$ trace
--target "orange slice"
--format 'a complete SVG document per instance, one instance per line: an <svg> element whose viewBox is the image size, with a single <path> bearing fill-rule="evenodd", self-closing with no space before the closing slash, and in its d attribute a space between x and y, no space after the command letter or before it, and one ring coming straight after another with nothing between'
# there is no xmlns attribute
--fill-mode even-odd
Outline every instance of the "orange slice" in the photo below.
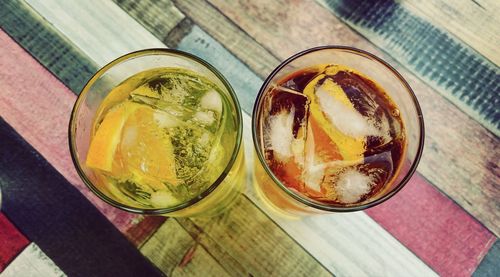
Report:
<svg viewBox="0 0 500 277"><path fill-rule="evenodd" d="M141 180L147 181L150 186L156 189L162 188L160 182L167 182L173 185L177 185L178 181L176 177L174 152L170 137L166 130L160 127L160 123L154 119L159 117L154 114L162 111L156 111L149 106L139 105L132 116L131 115L123 127L121 149L123 162L131 172Z"/></svg>
<svg viewBox="0 0 500 277"><path fill-rule="evenodd" d="M113 162L116 150L121 140L121 135L124 124L131 113L136 109L137 105L130 103L125 103L110 110L105 116L92 138L90 146L87 154L86 165L91 168L102 170L107 172L111 172L113 168Z"/></svg>

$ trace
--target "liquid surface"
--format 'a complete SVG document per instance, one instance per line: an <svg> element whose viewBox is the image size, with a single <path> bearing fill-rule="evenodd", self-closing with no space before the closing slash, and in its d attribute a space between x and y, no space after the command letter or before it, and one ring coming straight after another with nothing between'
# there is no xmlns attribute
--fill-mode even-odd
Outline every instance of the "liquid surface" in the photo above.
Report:
<svg viewBox="0 0 500 277"><path fill-rule="evenodd" d="M93 125L91 140L85 164L92 169L100 188L117 201L131 206L145 208L167 208L189 201L207 189L220 175L230 159L236 140L236 130L233 116L230 112L228 100L218 87L211 81L191 71L175 68L159 68L140 73L131 77L113 89L106 97L98 109Z"/></svg>
<svg viewBox="0 0 500 277"><path fill-rule="evenodd" d="M369 78L354 70L340 65L319 65L300 70L285 77L271 88L264 97L260 117L261 145L267 164L277 178L292 191L316 201L326 204L347 206L363 202L378 194L390 185L400 166L406 142L403 123L398 108L382 88Z"/></svg>

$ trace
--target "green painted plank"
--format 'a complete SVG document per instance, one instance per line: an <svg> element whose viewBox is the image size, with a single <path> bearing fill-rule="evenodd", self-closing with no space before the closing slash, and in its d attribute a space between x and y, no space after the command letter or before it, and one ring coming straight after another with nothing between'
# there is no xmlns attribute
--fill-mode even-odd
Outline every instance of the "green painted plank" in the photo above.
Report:
<svg viewBox="0 0 500 277"><path fill-rule="evenodd" d="M449 33L440 29L393 1L363 1L319 0L323 5L348 24L428 83L435 89L452 102L495 134L500 135L500 68Z"/></svg>
<svg viewBox="0 0 500 277"><path fill-rule="evenodd" d="M125 11L132 17L141 24L151 33L161 40L163 40L176 25L184 19L184 14L180 11L177 8L170 0L159 0L155 1L147 0L143 1L127 0L113 0L119 7Z"/></svg>
<svg viewBox="0 0 500 277"><path fill-rule="evenodd" d="M67 86L73 91L79 93L88 79L98 70L98 66L79 49L71 45L67 38L51 25L46 23L44 19L37 13L32 10L25 2L18 0L6 0L0 2L0 27L6 32L19 44L24 48L42 64L52 72Z"/></svg>

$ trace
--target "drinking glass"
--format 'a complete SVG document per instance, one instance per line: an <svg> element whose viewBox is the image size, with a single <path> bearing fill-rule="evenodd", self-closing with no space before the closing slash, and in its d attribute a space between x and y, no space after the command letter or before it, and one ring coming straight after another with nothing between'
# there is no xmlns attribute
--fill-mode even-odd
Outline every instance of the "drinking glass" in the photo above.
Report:
<svg viewBox="0 0 500 277"><path fill-rule="evenodd" d="M261 88L254 106L252 121L252 131L255 150L254 169L254 187L257 193L266 205L273 210L283 215L294 217L311 214L335 212L350 212L366 209L382 203L390 198L403 188L417 168L422 152L424 141L424 125L422 113L415 94L401 75L391 66L376 56L365 51L350 47L336 46L323 46L309 49L294 55L283 62L268 76ZM358 204L346 205L326 204L307 197L288 188L274 174L266 162L264 154L263 137L266 132L266 127L263 121L265 110L263 106L266 95L286 76L294 72L320 64L335 64L347 66L369 77L381 86L397 106L404 124L406 133L406 144L404 148L401 167L394 177L393 182L387 185L381 192Z"/></svg>
<svg viewBox="0 0 500 277"><path fill-rule="evenodd" d="M69 142L72 159L79 175L86 185L98 196L104 201L113 206L126 211L134 213L183 217L204 215L202 216L210 216L225 210L235 199L240 194L245 176L242 140L242 119L240 106L235 93L227 80L212 66L196 56L180 51L168 49L147 49L124 55L108 64L98 71L88 82L79 95L72 112L69 127ZM224 156L221 161L225 166L217 179L197 196L188 201L183 202L171 207L150 208L139 205L132 205L123 201L113 193L112 184L102 184L94 170L87 167L85 163L91 139L91 130L98 109L101 103L111 90L130 77L138 73L157 68L164 68L164 67L188 70L195 72L213 82L222 92L229 103L229 109L224 111L223 116L227 116L228 123L235 132L230 136L222 136L220 143L224 149Z"/></svg>

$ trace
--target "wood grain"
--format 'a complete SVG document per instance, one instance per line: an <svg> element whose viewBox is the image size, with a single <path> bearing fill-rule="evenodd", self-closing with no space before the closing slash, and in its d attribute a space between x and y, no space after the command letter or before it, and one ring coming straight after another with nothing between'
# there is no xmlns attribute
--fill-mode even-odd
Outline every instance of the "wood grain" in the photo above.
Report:
<svg viewBox="0 0 500 277"><path fill-rule="evenodd" d="M495 243L486 256L481 262L481 263L472 276L477 277L496 277L500 271L500 263L498 262L500 259L500 240L497 239Z"/></svg>
<svg viewBox="0 0 500 277"><path fill-rule="evenodd" d="M322 238L323 233L319 232L317 228L310 228L307 226L298 227L302 224L293 225L291 228L299 231L294 233L290 228L285 228L287 232L292 233L295 239L300 238L301 244L314 251L315 256L319 257L327 266L331 270L338 274L352 275L356 273L364 275L369 273L375 263L380 265L373 269L377 272L384 272L388 275L400 275L404 272L409 272L415 275L433 275L432 271L416 257L367 216L363 214L361 218L357 217L353 217L354 221L358 221L359 225L348 224L339 230L341 240L333 242ZM204 48L210 48L213 56L218 57L218 49L224 49L220 46L209 47L217 43L198 30L196 36L192 36L195 45L187 45L196 55L206 55ZM251 153L252 145L251 139L248 135L250 130L249 117L245 116L246 151ZM327 226L346 225L345 221L335 219L327 221L319 219L316 226ZM400 263L393 263L392 259L382 259L378 258L385 255L382 253L390 253L401 258ZM338 249L339 244L346 244L350 250L348 254L350 261L345 258L346 254ZM369 237L369 234L376 234L383 244L369 240L362 240L361 237ZM214 64L217 68L225 66L228 59L216 58ZM357 231L357 227L367 231L366 235ZM364 255L370 250L373 256ZM194 26L187 28L190 32L194 30ZM181 45L183 38L176 44ZM312 244L309 242L311 239L316 242ZM179 33L185 33L184 29ZM203 42L208 40L210 43ZM248 71L242 71L243 74ZM233 57L229 55L226 57Z"/></svg>
<svg viewBox="0 0 500 277"><path fill-rule="evenodd" d="M237 59L226 49L201 29L195 25L187 35L185 35L177 45L177 49L192 53L203 59L213 65L227 78L236 93L242 109L248 114L252 111L254 100L263 81L247 67Z"/></svg>
<svg viewBox="0 0 500 277"><path fill-rule="evenodd" d="M453 1L433 0L427 1L405 0L399 0L399 4L413 13L425 19L441 29L446 30L467 44L490 60L499 67L500 65L500 56L498 52L498 48L500 44L500 17L497 15L500 10L500 1L485 1L457 0Z"/></svg>
<svg viewBox="0 0 500 277"><path fill-rule="evenodd" d="M2 272L6 267L30 242L9 220L3 213L0 213L0 240L2 243L0 246L0 272Z"/></svg>
<svg viewBox="0 0 500 277"><path fill-rule="evenodd" d="M124 233L140 219L135 215L123 212L106 204L97 197L83 184L76 171L71 160L67 136L68 132L69 117L76 95L61 83L9 37L4 32L0 31L0 66L0 115L39 152L72 184L77 188L120 230ZM19 95L23 96L23 101L19 101Z"/></svg>
<svg viewBox="0 0 500 277"><path fill-rule="evenodd" d="M110 1L105 1L93 0L87 1L27 0L26 2L38 12L43 15L44 19L54 26L58 26L57 30L74 43L87 55L91 57L96 64L103 65L108 63L122 55L134 51L146 48L164 47L163 43L148 32L144 32L144 28L114 3Z"/></svg>
<svg viewBox="0 0 500 277"><path fill-rule="evenodd" d="M313 46L329 44L338 44L351 45L372 52L392 64L406 79L416 93L422 108L426 123L426 141L423 155L418 170L422 174L436 186L489 228L496 235L500 235L500 202L500 189L496 184L500 183L500 169L497 162L500 156L499 139L442 97L417 77L409 72L391 58L375 48L371 43L351 30L330 13L312 1L295 1L290 3L287 9L281 9L285 2L252 1L251 3L240 1L238 5L233 5L231 1L221 0L209 0L212 4L278 57L283 59L295 52ZM288 44L281 43L286 37ZM280 17L284 20L273 20Z"/></svg>
<svg viewBox="0 0 500 277"><path fill-rule="evenodd" d="M367 230L376 230L377 234L383 237L384 247L377 246L369 247L380 253L374 257L383 257L385 252L393 253L391 256L401 257L402 263L398 264L393 264L390 258L384 258L384 262L380 265L381 269L385 267L388 274L396 275L400 274L403 269L410 272L432 274L432 272L420 261L379 226L374 221L363 221L362 226L368 225ZM350 257L357 266L350 270L345 264L343 268L345 271L336 268L335 271L341 274L349 274L349 272L358 272L360 267L364 268L365 272L369 272L370 266L378 259L365 259L368 257L361 255L353 254ZM335 250L335 246L325 243L328 247L325 254L323 248L319 253L323 260L329 261L331 257L330 251L334 251L335 257L342 257L342 252ZM347 235L348 240L344 236L344 242L356 246L356 242L359 238L355 236L354 237ZM249 117L245 116L246 133L249 134L250 129L249 121ZM251 137L247 136L246 139L247 150L251 150ZM312 246L308 240L309 236L304 236L302 240L302 244ZM363 252L365 248L360 245L353 250L353 253ZM353 229L348 228L342 232L349 234L353 233ZM207 45L203 43L197 43L198 47L204 48ZM334 269L331 261L328 263L329 269ZM340 259L332 263L342 265ZM314 232L317 230L307 228L307 232ZM218 59L219 62L225 63L225 59ZM212 49L221 49L221 47L216 47ZM335 225L335 222L330 222L329 224ZM217 63L216 67L223 66ZM317 244L313 244L312 247L317 246ZM384 250L379 252L380 248ZM246 253L240 253L242 256ZM201 37L200 40L205 38ZM351 265L354 263L348 263Z"/></svg>
<svg viewBox="0 0 500 277"><path fill-rule="evenodd" d="M143 1L125 0L113 0L119 7L125 11L138 22L144 26L148 31L162 41L166 38L170 31L185 18L184 14L169 0L150 1L150 0Z"/></svg>
<svg viewBox="0 0 500 277"><path fill-rule="evenodd" d="M348 276L433 276L437 275L413 253L400 242L387 232L384 226L377 223L364 212L358 212L346 214L340 213L307 217L302 219L286 217L272 209L256 195L256 191L252 186L248 185L245 194L259 207L269 215L272 219L313 256L335 275ZM249 172L253 171L254 148L246 148L245 156ZM245 143L252 141L251 128L244 128L244 135ZM253 184L253 174L248 174L246 184ZM251 126L250 118L244 116L244 126ZM426 221L423 217L420 221Z"/></svg>
<svg viewBox="0 0 500 277"><path fill-rule="evenodd" d="M251 69L260 77L265 79L279 63L279 59L275 57L266 49L252 38L236 25L231 22L226 16L222 14L215 8L204 0L175 0L175 5L195 22L199 26L211 36L218 41Z"/></svg>
<svg viewBox="0 0 500 277"><path fill-rule="evenodd" d="M159 276L159 272L147 260L102 213L98 210L46 160L7 123L0 117L0 135L2 139L0 145L0 185L5 196L2 202L2 211L8 216L10 221L30 240L35 243L68 275L95 276L105 272L110 276L136 276L141 273L147 276Z"/></svg>
<svg viewBox="0 0 500 277"><path fill-rule="evenodd" d="M140 249L144 256L149 257L152 262L166 274L169 276L193 276L202 272L204 276L229 276L228 274L214 258L186 232L178 222L172 219L168 219L156 232Z"/></svg>
<svg viewBox="0 0 500 277"><path fill-rule="evenodd" d="M193 244L180 255L175 255L176 258L182 260L176 260L175 267L172 267L172 261L167 259L165 252L157 251L157 248L166 249L171 249L164 246L167 240L161 237L162 232L159 232L144 241L141 250L148 255L152 262L159 266L165 272L177 274L185 273L202 272L206 273L207 267L214 267L213 275L219 275L223 273L213 264L221 261L214 261L211 257L212 253L208 254L207 250L200 246L193 252ZM327 271L323 268L301 248L295 244L293 240L289 239L290 247L302 252L293 252L291 253L302 258L309 257L304 261L309 261L308 268L315 268L319 272L323 271L328 275ZM249 256L248 259L253 259L258 258L259 262L271 258L273 260L280 260L279 256L270 255L265 252L253 253L260 256L255 257ZM179 44L194 48L201 47L206 48L210 43L207 37L203 38L205 42L201 42L198 46L189 46L186 42L191 38L196 39L194 35L187 39L183 39ZM268 221L268 228L279 230L282 237L287 235L271 221ZM171 241L173 247L179 247L177 239L168 234L167 238ZM237 260L248 254L244 252L232 252L237 256ZM207 51L215 49L223 49L219 46L214 48L210 46ZM178 230L174 228L171 232L178 233ZM259 270L258 265L253 268ZM172 228L166 225L167 230ZM260 217L266 218L262 213ZM227 242L220 245L226 246ZM198 29L196 34L202 30ZM176 222L175 219L169 222ZM255 271L258 276L259 271ZM237 66L238 63L232 62ZM274 232L270 234L276 234ZM167 251L169 254L171 251ZM207 272L209 274L212 272Z"/></svg>
<svg viewBox="0 0 500 277"><path fill-rule="evenodd" d="M30 243L15 259L1 274L2 277L34 276L59 277L67 275L60 270L58 266L48 257L46 255L36 244Z"/></svg>
<svg viewBox="0 0 500 277"><path fill-rule="evenodd" d="M470 116L477 120L492 132L500 137L500 98L498 94L500 90L500 68L466 45L451 35L412 13L393 1L378 1L370 2L355 0L349 2L341 0L322 0L323 5L331 10L348 24L386 52L403 65Z"/></svg>
<svg viewBox="0 0 500 277"><path fill-rule="evenodd" d="M470 276L496 240L495 236L491 233L475 219L439 191L430 186L419 174L415 174L407 185L395 196L382 204L368 210L365 212L390 232L397 239L403 243L437 272L441 276Z"/></svg>
<svg viewBox="0 0 500 277"><path fill-rule="evenodd" d="M264 214L246 197L242 195L229 212L214 218L178 219L182 225L188 225L187 221L192 221L197 228L190 228L192 233L197 239L206 238L212 242L208 245L215 243L224 251L222 255L217 257L223 266L227 266L232 276L303 276L307 275L314 276L328 276L332 275L311 256ZM237 258L237 262L244 268L245 272L239 272L231 259L227 264L223 259L228 255Z"/></svg>
<svg viewBox="0 0 500 277"><path fill-rule="evenodd" d="M68 40L53 27L49 24L42 24L46 21L41 16L30 8L24 1L16 0L6 0L0 2L0 26L6 32L19 44L26 49L32 55L44 66L48 68L67 86L72 90L79 93L88 79L98 70L98 66L94 63L78 48L68 46Z"/></svg>

